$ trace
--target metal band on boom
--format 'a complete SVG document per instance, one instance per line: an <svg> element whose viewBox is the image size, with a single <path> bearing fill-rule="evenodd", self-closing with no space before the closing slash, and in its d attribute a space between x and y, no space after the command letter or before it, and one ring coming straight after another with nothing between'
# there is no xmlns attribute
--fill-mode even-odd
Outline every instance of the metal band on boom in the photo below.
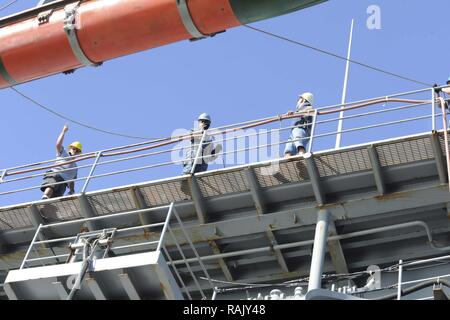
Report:
<svg viewBox="0 0 450 320"><path fill-rule="evenodd" d="M17 81L12 78L6 69L6 68L0 55L0 74L6 82L7 82L12 86L17 85L18 83Z"/></svg>
<svg viewBox="0 0 450 320"><path fill-rule="evenodd" d="M80 2L76 2L68 5L64 7L65 13L64 26L64 30L68 39L72 51L76 57L79 61L81 63L85 66L97 66L98 64L92 61L86 56L81 47L77 36L76 29L76 25L75 21L77 9L79 8Z"/></svg>
<svg viewBox="0 0 450 320"><path fill-rule="evenodd" d="M177 6L184 25L187 30L191 35L194 38L199 39L207 37L208 35L203 34L196 26L189 11L189 9L187 5L186 0L177 0Z"/></svg>

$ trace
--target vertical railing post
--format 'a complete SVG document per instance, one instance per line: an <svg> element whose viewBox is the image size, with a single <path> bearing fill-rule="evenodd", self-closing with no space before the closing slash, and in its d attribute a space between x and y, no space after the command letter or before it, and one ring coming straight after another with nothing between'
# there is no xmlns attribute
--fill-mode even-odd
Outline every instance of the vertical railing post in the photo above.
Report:
<svg viewBox="0 0 450 320"><path fill-rule="evenodd" d="M4 179L6 175L7 170L5 169L1 171L0 178L0 183L3 183Z"/></svg>
<svg viewBox="0 0 450 320"><path fill-rule="evenodd" d="M312 126L310 132L310 142L308 148L308 153L311 153L312 149L315 132L316 125L317 119L318 111L316 108L314 111L313 121Z"/></svg>
<svg viewBox="0 0 450 320"><path fill-rule="evenodd" d="M85 193L86 190L92 176L96 168L100 158L102 154L101 150L100 152L98 152L95 159L88 176L83 187L81 191L82 194Z"/></svg>
<svg viewBox="0 0 450 320"><path fill-rule="evenodd" d="M217 287L214 287L213 294L211 300L216 300L218 289Z"/></svg>
<svg viewBox="0 0 450 320"><path fill-rule="evenodd" d="M436 131L436 118L435 101L436 99L435 92L434 88L431 89L432 103L432 130L433 132Z"/></svg>
<svg viewBox="0 0 450 320"><path fill-rule="evenodd" d="M194 162L191 169L190 174L193 174L195 170L195 168L198 162L199 155L202 154L203 148L203 143L206 136L206 130L204 130L199 144L198 147L198 149L195 156ZM194 141L194 147L195 145L195 139Z"/></svg>
<svg viewBox="0 0 450 320"><path fill-rule="evenodd" d="M174 203L172 202L170 205L166 219L162 230L160 239L157 246L156 251L159 252L163 243L166 231L170 222L171 214L172 216L173 207Z"/></svg>
<svg viewBox="0 0 450 320"><path fill-rule="evenodd" d="M397 300L401 300L402 292L402 286L403 268L403 260L399 260L398 278L397 295Z"/></svg>
<svg viewBox="0 0 450 320"><path fill-rule="evenodd" d="M27 251L20 267L20 269L23 269L30 253L38 236L40 233L41 227L42 229L42 224L39 224L39 225L34 236L30 245Z"/></svg>

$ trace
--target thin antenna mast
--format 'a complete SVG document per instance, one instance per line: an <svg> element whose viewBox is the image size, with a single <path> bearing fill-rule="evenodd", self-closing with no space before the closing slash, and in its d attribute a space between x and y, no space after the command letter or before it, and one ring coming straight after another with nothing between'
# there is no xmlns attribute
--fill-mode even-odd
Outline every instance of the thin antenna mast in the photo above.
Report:
<svg viewBox="0 0 450 320"><path fill-rule="evenodd" d="M352 19L350 33L348 50L346 68L344 82L342 97L342 99L341 103L344 104L346 101L347 90L348 84L349 72L351 53L352 45L353 31L354 23L354 19ZM339 118L338 127L335 148L340 148L341 144L343 124L344 111L340 111ZM344 105L340 108L344 109Z"/></svg>

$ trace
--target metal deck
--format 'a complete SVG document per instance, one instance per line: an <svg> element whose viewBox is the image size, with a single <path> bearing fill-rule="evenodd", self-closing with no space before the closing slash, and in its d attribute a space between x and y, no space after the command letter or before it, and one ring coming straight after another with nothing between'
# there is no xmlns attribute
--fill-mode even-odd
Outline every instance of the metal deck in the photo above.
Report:
<svg viewBox="0 0 450 320"><path fill-rule="evenodd" d="M18 268L38 225L56 221L66 221L143 209L174 203L199 254L211 277L218 280L252 283L284 281L308 275L318 210L327 210L333 219L330 235L350 235L343 239L330 241L324 268L325 272L344 272L363 269L372 264L383 265L393 264L400 259L416 259L436 256L450 250L449 194L445 164L443 134L431 133L316 153L305 158L279 159L279 173L267 174L271 161L152 182L87 193L82 195L0 208L1 251L0 268L3 272ZM168 239L166 243L173 261L189 290L195 295L198 291L172 241ZM116 218L86 225L90 229L112 227L129 227L144 223L138 219ZM201 277L201 269L180 230L175 227L174 232L196 274ZM60 231L60 236L77 234L80 224ZM160 221L166 211L153 212L154 221ZM198 280L205 290L211 289L207 281ZM425 223L432 232L431 239L421 223ZM142 232L139 236L151 240L153 236ZM360 234L355 232L369 230Z"/></svg>

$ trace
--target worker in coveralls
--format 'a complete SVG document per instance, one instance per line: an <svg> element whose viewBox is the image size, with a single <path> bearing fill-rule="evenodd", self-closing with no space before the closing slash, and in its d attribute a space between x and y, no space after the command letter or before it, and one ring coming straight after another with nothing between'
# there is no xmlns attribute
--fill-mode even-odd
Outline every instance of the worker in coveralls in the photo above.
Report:
<svg viewBox="0 0 450 320"><path fill-rule="evenodd" d="M185 160L183 163L183 174L190 174L194 164L195 158L198 152L202 138L202 134L210 128L211 122L211 117L206 113L202 113L198 118L198 128L195 135L193 134L195 130L191 128L191 144L186 153ZM202 150L199 154L199 158L192 173L203 172L208 169L208 163L216 159L221 150L221 145L214 146L213 141L213 137L206 133L201 147Z"/></svg>
<svg viewBox="0 0 450 320"><path fill-rule="evenodd" d="M75 190L73 181L67 183L55 184L60 182L73 180L77 178L77 172L76 163L74 162L67 164L62 164L68 161L73 160L73 158L67 158L82 154L82 146L80 142L76 141L72 143L68 146L68 152L64 149L63 144L64 138L66 133L69 129L67 125L65 125L57 139L56 146L56 154L57 160L54 164L61 164L46 171L41 187L41 191L44 192L42 199L48 199L63 196L67 186L69 187L69 194L73 194Z"/></svg>
<svg viewBox="0 0 450 320"><path fill-rule="evenodd" d="M306 152L306 148L310 138L313 120L313 116L311 115L313 111L314 97L312 93L307 92L300 95L296 106L296 112L303 113L298 118L294 118L293 128L292 128L288 143L286 144L284 152L285 157L304 154ZM286 115L293 115L295 112L289 111Z"/></svg>

